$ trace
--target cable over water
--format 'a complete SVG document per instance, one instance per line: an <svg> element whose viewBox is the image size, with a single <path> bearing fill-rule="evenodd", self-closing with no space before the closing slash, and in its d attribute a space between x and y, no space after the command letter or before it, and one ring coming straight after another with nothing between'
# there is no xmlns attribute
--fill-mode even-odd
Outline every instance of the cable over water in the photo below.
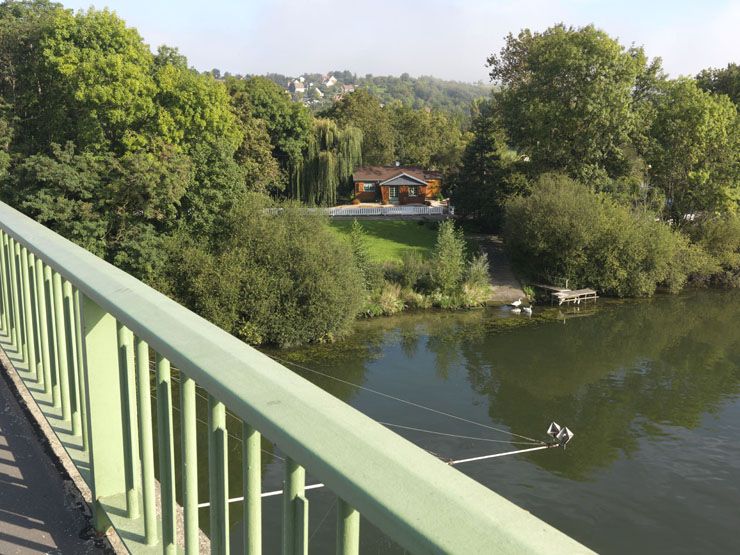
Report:
<svg viewBox="0 0 740 555"><path fill-rule="evenodd" d="M405 404L454 419L491 430L520 438L539 445L543 445L546 443L511 431L498 428L439 410L404 399L367 387L357 384L348 381L317 370L312 369L294 362L284 359L275 355L269 355L274 359L285 364L289 364L301 369L360 389Z"/></svg>
<svg viewBox="0 0 740 555"><path fill-rule="evenodd" d="M478 441L497 443L501 443L521 445L540 445L541 442L530 441L524 442L526 441L501 440L479 437L462 435L424 429L408 426L380 421L377 422L385 426L419 432L436 435Z"/></svg>

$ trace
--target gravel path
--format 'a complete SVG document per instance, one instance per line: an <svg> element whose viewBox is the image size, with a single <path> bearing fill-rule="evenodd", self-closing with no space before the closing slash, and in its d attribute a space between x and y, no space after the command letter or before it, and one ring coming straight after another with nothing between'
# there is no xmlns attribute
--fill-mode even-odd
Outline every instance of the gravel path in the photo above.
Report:
<svg viewBox="0 0 740 555"><path fill-rule="evenodd" d="M521 287L511 268L510 262L505 252L502 239L495 235L479 235L475 234L468 237L477 241L483 250L488 254L490 271L491 291L488 304L494 305L507 304L520 298L525 300L526 296Z"/></svg>

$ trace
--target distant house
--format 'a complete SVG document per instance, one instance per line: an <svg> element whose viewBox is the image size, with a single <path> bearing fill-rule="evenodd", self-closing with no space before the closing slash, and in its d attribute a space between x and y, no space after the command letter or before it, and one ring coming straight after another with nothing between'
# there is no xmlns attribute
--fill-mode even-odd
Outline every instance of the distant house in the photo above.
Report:
<svg viewBox="0 0 740 555"><path fill-rule="evenodd" d="M442 177L440 173L413 166L366 166L356 168L353 174L354 192L355 198L366 203L379 202L385 204L424 204L427 199L436 198L440 192Z"/></svg>
<svg viewBox="0 0 740 555"><path fill-rule="evenodd" d="M327 88L332 87L337 83L337 79L333 76L329 76L328 78L324 79L323 84L323 85L327 87Z"/></svg>
<svg viewBox="0 0 740 555"><path fill-rule="evenodd" d="M289 92L296 93L301 93L305 92L305 86L302 80L295 79L290 82L289 87Z"/></svg>

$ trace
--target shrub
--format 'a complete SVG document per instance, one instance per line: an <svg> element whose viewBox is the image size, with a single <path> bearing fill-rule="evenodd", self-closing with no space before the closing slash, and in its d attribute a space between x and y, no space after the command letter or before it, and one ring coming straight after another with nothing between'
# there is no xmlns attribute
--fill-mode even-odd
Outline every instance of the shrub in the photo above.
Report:
<svg viewBox="0 0 740 555"><path fill-rule="evenodd" d="M399 283L403 286L409 288L414 289L424 275L429 272L429 268L422 255L415 251L410 250L402 252L402 263L400 267Z"/></svg>
<svg viewBox="0 0 740 555"><path fill-rule="evenodd" d="M431 262L430 275L433 288L439 290L445 295L451 295L458 291L462 283L465 273L466 245L461 229L456 229L452 220L445 220L440 224L437 237L437 241Z"/></svg>
<svg viewBox="0 0 740 555"><path fill-rule="evenodd" d="M483 252L473 258L468 262L466 282L472 285L483 287L488 287L490 280L489 263L487 253Z"/></svg>
<svg viewBox="0 0 740 555"><path fill-rule="evenodd" d="M702 275L692 276L695 280L705 280L715 285L726 287L740 287L740 217L732 213L720 216L715 215L697 222L688 229L691 237L711 258L712 267Z"/></svg>
<svg viewBox="0 0 740 555"><path fill-rule="evenodd" d="M404 308L404 303L401 297L401 289L400 285L391 283L385 283L377 299L377 303L380 307L384 315L392 315L402 311Z"/></svg>
<svg viewBox="0 0 740 555"><path fill-rule="evenodd" d="M548 174L538 180L531 197L514 197L507 205L504 232L506 243L515 265L525 276L552 283L561 283L568 279L571 287L593 287L606 294L618 296L650 296L661 285L675 292L683 287L689 275L706 271L706 257L681 234L648 213L636 213L605 196L591 192L588 188L564 176Z"/></svg>
<svg viewBox="0 0 740 555"><path fill-rule="evenodd" d="M349 329L363 302L362 276L355 265L352 252L328 227L328 221L321 216L309 215L288 203L278 215L265 212L268 201L260 195L250 195L246 200L238 204L226 215L219 233L210 244L194 242L186 236L178 236L169 243L170 264L167 279L171 293L183 303L226 330L251 343L258 344L265 343L286 346L329 340L342 334Z"/></svg>
<svg viewBox="0 0 740 555"><path fill-rule="evenodd" d="M360 205L361 203L361 201L357 198L353 198L351 202L352 205Z"/></svg>

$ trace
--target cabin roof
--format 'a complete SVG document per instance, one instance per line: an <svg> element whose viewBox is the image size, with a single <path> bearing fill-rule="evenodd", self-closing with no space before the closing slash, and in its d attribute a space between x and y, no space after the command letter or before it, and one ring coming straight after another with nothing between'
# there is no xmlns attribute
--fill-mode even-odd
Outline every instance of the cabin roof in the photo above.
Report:
<svg viewBox="0 0 740 555"><path fill-rule="evenodd" d="M441 173L429 170L416 166L393 166L364 166L356 168L353 173L353 180L362 182L367 181L372 181L383 182L403 174L410 177L423 181L430 179L441 179Z"/></svg>

